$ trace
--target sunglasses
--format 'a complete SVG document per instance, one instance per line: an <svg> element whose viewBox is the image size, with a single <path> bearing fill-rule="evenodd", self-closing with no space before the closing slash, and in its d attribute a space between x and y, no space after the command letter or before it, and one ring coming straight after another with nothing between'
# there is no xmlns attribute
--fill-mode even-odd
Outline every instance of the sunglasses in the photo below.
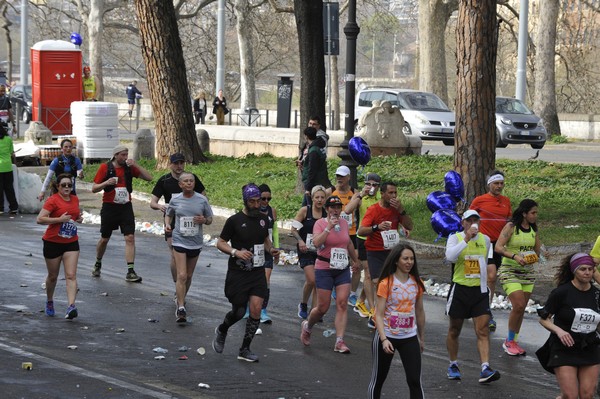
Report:
<svg viewBox="0 0 600 399"><path fill-rule="evenodd" d="M261 200L266 201L271 201L272 199L272 197L261 197Z"/></svg>
<svg viewBox="0 0 600 399"><path fill-rule="evenodd" d="M62 183L61 182L60 187L65 188L72 188L73 186L73 184L69 183Z"/></svg>
<svg viewBox="0 0 600 399"><path fill-rule="evenodd" d="M380 185L379 183L375 183L365 182L365 184L364 182L365 186L371 186L376 187Z"/></svg>

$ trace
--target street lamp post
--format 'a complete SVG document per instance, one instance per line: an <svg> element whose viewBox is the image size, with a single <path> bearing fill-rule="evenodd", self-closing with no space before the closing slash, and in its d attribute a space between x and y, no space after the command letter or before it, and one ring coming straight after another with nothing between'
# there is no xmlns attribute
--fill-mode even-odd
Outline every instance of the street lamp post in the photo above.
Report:
<svg viewBox="0 0 600 399"><path fill-rule="evenodd" d="M351 172L351 186L357 188L357 170L356 172L357 163L352 159L348 150L349 141L354 135L354 116L355 84L356 62L356 42L360 29L356 21L356 0L349 0L348 5L348 21L343 30L346 37L346 63L345 86L345 138L341 145L342 149L337 155L342 159L341 164L348 166Z"/></svg>

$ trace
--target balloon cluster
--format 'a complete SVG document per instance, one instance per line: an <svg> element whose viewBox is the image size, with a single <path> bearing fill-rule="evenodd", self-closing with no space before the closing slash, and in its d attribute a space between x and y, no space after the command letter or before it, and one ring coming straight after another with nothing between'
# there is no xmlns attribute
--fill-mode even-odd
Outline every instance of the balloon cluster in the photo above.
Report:
<svg viewBox="0 0 600 399"><path fill-rule="evenodd" d="M371 154L370 147L364 139L360 137L352 137L348 143L348 150L353 160L360 165L364 167L371 159Z"/></svg>
<svg viewBox="0 0 600 399"><path fill-rule="evenodd" d="M443 237L446 238L450 235L458 231L462 231L461 217L456 212L457 201L464 201L464 186L460 174L454 171L448 171L444 177L445 187L445 191L436 191L432 192L427 196L426 203L429 210L433 213L431 217L431 225L433 229L438 235L435 241Z"/></svg>

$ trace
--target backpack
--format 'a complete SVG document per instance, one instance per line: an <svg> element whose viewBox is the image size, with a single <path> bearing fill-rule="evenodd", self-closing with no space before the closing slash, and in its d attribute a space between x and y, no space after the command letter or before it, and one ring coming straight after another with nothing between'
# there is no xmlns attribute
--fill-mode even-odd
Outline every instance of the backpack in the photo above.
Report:
<svg viewBox="0 0 600 399"><path fill-rule="evenodd" d="M76 165L75 158L72 154L68 158L68 164L70 168L70 172L69 173L74 177L78 176L77 175ZM58 162L57 167L55 172L56 176L60 175L60 174L64 173L66 164L63 156L58 157Z"/></svg>
<svg viewBox="0 0 600 399"><path fill-rule="evenodd" d="M125 178L127 191L132 194L132 182L133 178L130 166L124 165L125 173ZM116 177L116 172L112 160L111 160L106 163L107 165L107 174L104 180L105 181L112 177ZM114 190L115 186L108 186L104 188L104 192L110 192Z"/></svg>

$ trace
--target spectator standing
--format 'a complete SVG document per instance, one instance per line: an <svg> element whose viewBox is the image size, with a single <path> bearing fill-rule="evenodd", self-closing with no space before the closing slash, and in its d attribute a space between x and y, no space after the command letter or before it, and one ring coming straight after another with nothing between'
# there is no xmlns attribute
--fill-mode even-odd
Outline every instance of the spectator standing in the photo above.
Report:
<svg viewBox="0 0 600 399"><path fill-rule="evenodd" d="M45 281L47 298L45 310L46 315L51 317L55 315L54 303L53 299L61 264L63 262L66 285L68 305L65 318L72 319L78 317L78 311L75 305L77 290L77 281L76 276L78 260L80 251L78 240L77 227L74 222L81 223L82 221L78 197L71 192L73 187L71 174L60 174L53 186L53 193L44 204L37 218L37 224L48 225L43 238L43 251L48 273Z"/></svg>
<svg viewBox="0 0 600 399"><path fill-rule="evenodd" d="M505 178L504 173L498 170L493 170L487 178L488 193L482 195L475 198L470 205L470 209L477 211L481 216L481 222L480 228L481 232L490 238L493 251L493 259L489 262L487 271L488 279L487 284L490 290L490 306L494 296L497 277L497 273L502 261L502 254L495 251L495 246L502 230L510 218L512 213L510 199L502 194L505 184ZM496 323L491 313L490 315L489 328L492 332L496 330Z"/></svg>
<svg viewBox="0 0 600 399"><path fill-rule="evenodd" d="M134 269L135 251L135 221L131 199L133 177L148 181L152 181L152 175L142 167L135 164L134 160L128 158L128 147L119 144L113 150L113 157L106 163L101 164L96 174L92 188L93 193L104 191L102 198L100 237L96 249L96 262L92 273L92 277L100 277L102 264L102 259L113 231L120 228L125 240L125 255L128 271L126 275L126 282L141 282L142 278L137 275Z"/></svg>
<svg viewBox="0 0 600 399"><path fill-rule="evenodd" d="M137 87L137 81L133 80L126 88L126 94L129 108L128 111L129 118L133 117L132 115L133 109L137 101L142 98L142 94Z"/></svg>
<svg viewBox="0 0 600 399"><path fill-rule="evenodd" d="M96 81L95 77L91 75L91 71L89 66L83 66L83 75L82 79L83 83L83 101L97 101L97 88Z"/></svg>
<svg viewBox="0 0 600 399"><path fill-rule="evenodd" d="M213 114L215 114L217 119L217 125L224 125L225 115L229 113L229 110L227 106L227 101L223 94L223 90L220 89L217 96L214 98L213 105Z"/></svg>
<svg viewBox="0 0 600 399"><path fill-rule="evenodd" d="M163 218L173 195L181 193L182 191L179 180L185 169L185 156L181 153L175 153L170 156L170 172L160 177L153 188L151 197L150 206L153 209L163 211ZM177 270L174 255L172 251L172 231L175 227L174 223L174 219L171 219L171 231L165 228L165 240L171 252L170 268L174 284L177 282ZM206 197L205 187L196 175L193 175L195 180L194 191ZM165 204L159 204L160 197L164 198Z"/></svg>
<svg viewBox="0 0 600 399"><path fill-rule="evenodd" d="M305 206L310 200L310 194L313 187L317 185L321 185L327 188L332 186L328 176L327 164L326 157L322 150L325 146L325 141L321 138L317 137L317 132L315 128L311 127L307 127L304 131L305 138L307 142L308 148L307 154L302 163L302 181L304 186L305 192L303 203Z"/></svg>
<svg viewBox="0 0 600 399"><path fill-rule="evenodd" d="M7 134L8 132L8 123L12 124L12 131L15 132L15 121L14 116L12 112L12 106L8 95L7 94L5 86L0 84L0 119L6 123Z"/></svg>
<svg viewBox="0 0 600 399"><path fill-rule="evenodd" d="M195 124L205 124L205 120L207 109L207 104L204 91L200 91L196 97L193 102L193 109L195 121Z"/></svg>
<svg viewBox="0 0 600 399"><path fill-rule="evenodd" d="M12 140L4 126L0 125L0 214L4 213L4 198L5 194L9 204L9 210L11 214L16 214L18 211L18 204L14 188L13 164L15 160L13 139Z"/></svg>

